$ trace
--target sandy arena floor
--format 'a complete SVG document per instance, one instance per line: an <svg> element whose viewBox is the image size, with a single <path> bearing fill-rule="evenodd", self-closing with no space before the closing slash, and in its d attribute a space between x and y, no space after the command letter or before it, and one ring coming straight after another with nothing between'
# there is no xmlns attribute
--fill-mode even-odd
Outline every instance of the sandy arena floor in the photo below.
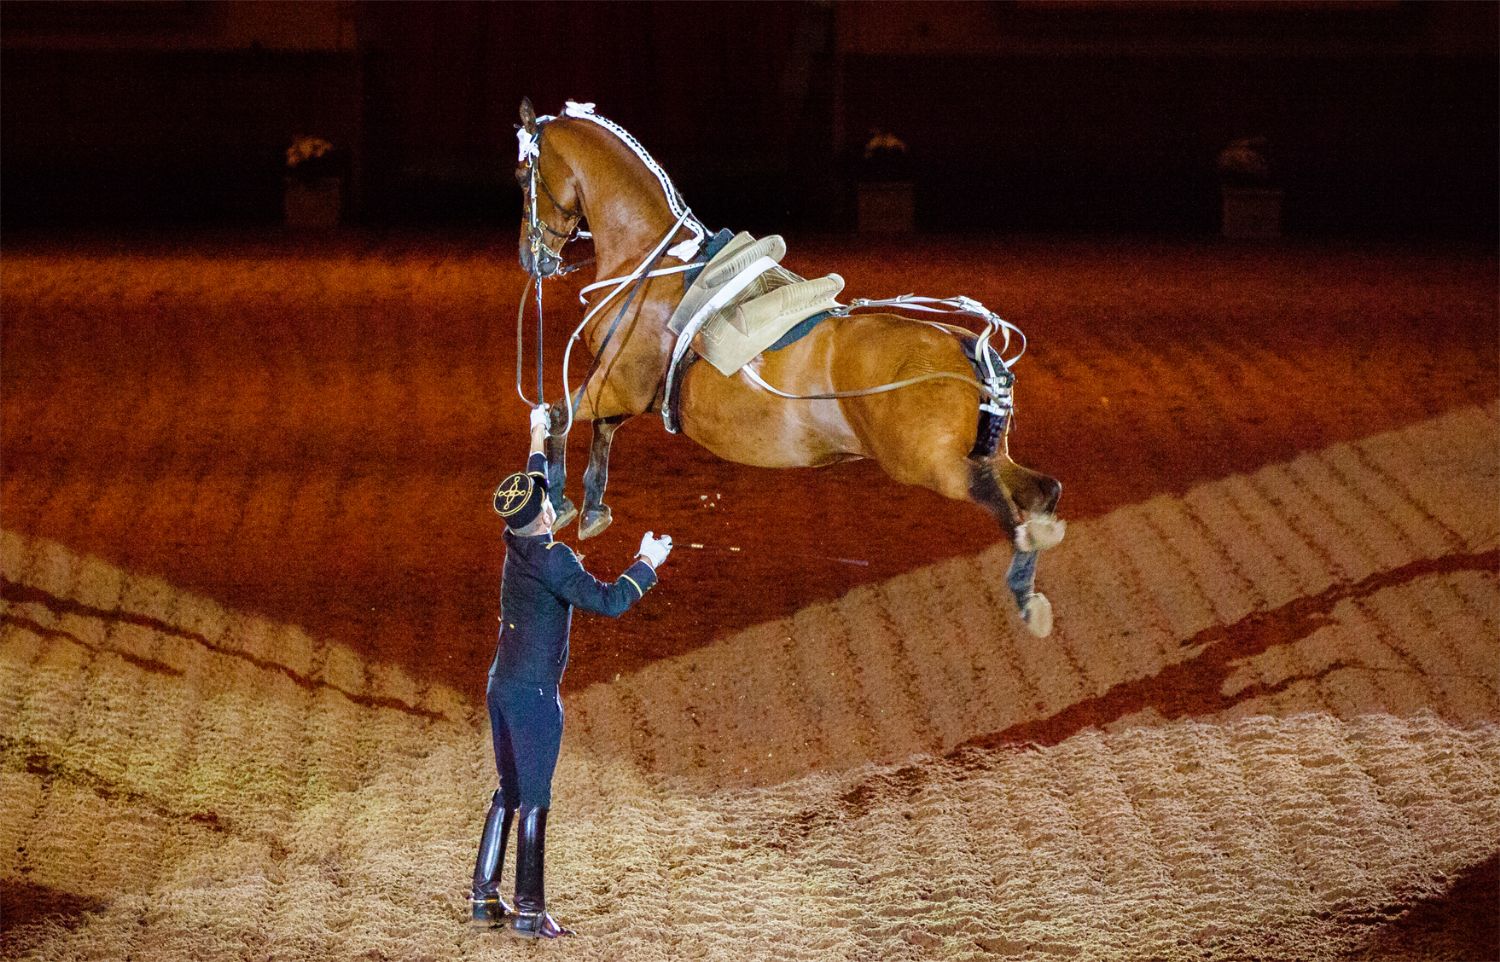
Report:
<svg viewBox="0 0 1500 962"><path fill-rule="evenodd" d="M620 435L610 478L615 527L586 547L591 568L622 567L646 527L726 550L677 551L658 590L621 622L578 618L549 851L551 907L585 935L544 951L565 959L1496 959L1500 825L1500 339L1493 254L1445 250L973 241L864 250L845 239L792 242L792 267L845 273L852 295L970 292L1025 328L1034 346L1019 366L1016 456L1063 479L1068 539L1044 558L1039 580L1058 610L1052 638L1029 637L1000 587L1008 555L982 511L891 484L871 465L779 473L726 465L644 419ZM203 237L191 251L145 242L9 248L4 257L0 520L0 864L5 956L47 959L507 959L534 949L456 923L492 775L480 706L501 556L486 494L524 453L524 413L513 392L514 247L352 238L326 248Z"/></svg>

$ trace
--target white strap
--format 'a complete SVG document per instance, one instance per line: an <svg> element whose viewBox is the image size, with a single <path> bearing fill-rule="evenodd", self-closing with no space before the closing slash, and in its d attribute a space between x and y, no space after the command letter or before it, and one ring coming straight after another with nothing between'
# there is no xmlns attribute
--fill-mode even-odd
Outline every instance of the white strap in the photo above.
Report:
<svg viewBox="0 0 1500 962"><path fill-rule="evenodd" d="M931 372L869 388L804 395L791 394L768 384L749 363L739 371L752 383L775 396L796 400L831 400L860 397L895 391L930 380L945 379L957 380L975 387L980 392L982 409L1008 419L1013 406L1010 367L1025 351L1025 336L1018 327L1007 322L978 302L965 296L936 298L908 294L886 299L855 298L842 313L858 309L892 306L929 313L974 315L986 321L986 329L977 335L975 346L976 364L981 358L985 370L980 381L950 372ZM1011 331L1017 332L1022 342L1021 351L1008 361L1000 358L1007 375L1002 379L994 364L994 354L988 345L989 338L999 330L1008 348ZM974 331L939 322L924 322L961 335L974 336Z"/></svg>
<svg viewBox="0 0 1500 962"><path fill-rule="evenodd" d="M585 325L597 314L599 310L630 283L638 279L653 276L657 272L643 273L645 269L656 257L661 250L683 225L684 219L692 212L688 211L682 215L630 274L589 285L584 288L581 294L612 284L614 288L596 304L591 307L571 336L570 341L577 338ZM683 265L682 267L665 271L667 273L680 269L684 270L694 265Z"/></svg>
<svg viewBox="0 0 1500 962"><path fill-rule="evenodd" d="M1003 319L976 300L963 295L946 298L935 298L908 293L896 297L881 299L856 298L849 304L849 310L892 306L929 313L972 315L985 321L989 328L978 335L977 352L993 378L995 373L988 343L991 336L998 331L1002 337L1001 353L1009 349L1012 331L1019 336L1021 343L1020 351L1008 359L1001 357L1001 364L1009 370L1026 351L1026 337L1019 327Z"/></svg>
<svg viewBox="0 0 1500 962"><path fill-rule="evenodd" d="M580 289L578 297L581 304L586 304L587 295L598 289L612 285L618 287L635 279L637 275L627 275L594 282ZM646 278L668 275L687 271L704 266L704 262L692 262L686 264L653 270L645 274Z"/></svg>
<svg viewBox="0 0 1500 962"><path fill-rule="evenodd" d="M645 278L645 271L680 228L691 214L690 209L682 212L677 221L664 235L631 273L624 278L604 297L586 312L583 318L570 336L564 355L563 368L564 401L567 407L568 419L563 434L570 432L573 422L574 412L571 388L569 382L569 368L571 352L586 325L631 281Z"/></svg>
<svg viewBox="0 0 1500 962"><path fill-rule="evenodd" d="M742 271L727 282L685 322L677 338L668 366L665 393L666 400L671 398L679 364L698 329L710 317L763 274L777 265L777 261L769 256L762 256L752 262ZM663 403L662 410L664 423L669 432L676 433L677 427L671 422L670 403Z"/></svg>
<svg viewBox="0 0 1500 962"><path fill-rule="evenodd" d="M868 388L811 395L798 395L785 392L768 384L751 365L747 364L738 371L745 375L752 383L773 394L786 399L799 400L831 400L861 397L894 391L928 381L944 379L958 381L975 388L982 398L993 397L991 389L973 378L950 372L929 372L905 379Z"/></svg>

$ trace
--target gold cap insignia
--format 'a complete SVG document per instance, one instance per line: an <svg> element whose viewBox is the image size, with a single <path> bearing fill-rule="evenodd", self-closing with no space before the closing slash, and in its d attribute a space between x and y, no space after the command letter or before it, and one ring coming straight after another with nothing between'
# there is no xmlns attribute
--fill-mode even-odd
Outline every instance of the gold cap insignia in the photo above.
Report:
<svg viewBox="0 0 1500 962"><path fill-rule="evenodd" d="M531 476L522 472L510 474L495 490L493 498L494 510L502 517L510 517L526 505L534 489L535 482Z"/></svg>

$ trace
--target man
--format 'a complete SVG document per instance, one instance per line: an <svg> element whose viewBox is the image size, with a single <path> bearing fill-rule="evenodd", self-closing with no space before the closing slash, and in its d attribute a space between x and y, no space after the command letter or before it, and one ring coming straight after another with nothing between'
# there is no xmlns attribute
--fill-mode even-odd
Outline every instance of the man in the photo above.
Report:
<svg viewBox="0 0 1500 962"><path fill-rule="evenodd" d="M645 533L636 561L612 584L601 583L586 571L570 548L552 539L551 526L556 516L548 494L544 445L548 422L547 407L539 405L531 414L531 450L526 471L509 475L494 492L493 507L506 522L506 550L501 590L501 627L497 652L489 672L487 698L500 788L493 793L479 848L470 900L472 921L496 928L510 917L513 933L527 937L554 938L572 933L546 913L544 890L544 840L553 774L560 749L564 717L558 688L568 659L571 613L574 607L616 617L632 606L656 583L656 570L672 551L671 537ZM507 840L513 821L518 820L514 910L499 897L499 885Z"/></svg>

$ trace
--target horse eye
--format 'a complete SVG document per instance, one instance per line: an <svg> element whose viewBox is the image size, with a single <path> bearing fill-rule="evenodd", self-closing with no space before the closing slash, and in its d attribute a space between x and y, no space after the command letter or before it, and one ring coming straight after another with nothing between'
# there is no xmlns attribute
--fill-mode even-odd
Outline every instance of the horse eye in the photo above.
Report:
<svg viewBox="0 0 1500 962"><path fill-rule="evenodd" d="M525 187L527 167L521 166L515 169L514 174L517 184Z"/></svg>

